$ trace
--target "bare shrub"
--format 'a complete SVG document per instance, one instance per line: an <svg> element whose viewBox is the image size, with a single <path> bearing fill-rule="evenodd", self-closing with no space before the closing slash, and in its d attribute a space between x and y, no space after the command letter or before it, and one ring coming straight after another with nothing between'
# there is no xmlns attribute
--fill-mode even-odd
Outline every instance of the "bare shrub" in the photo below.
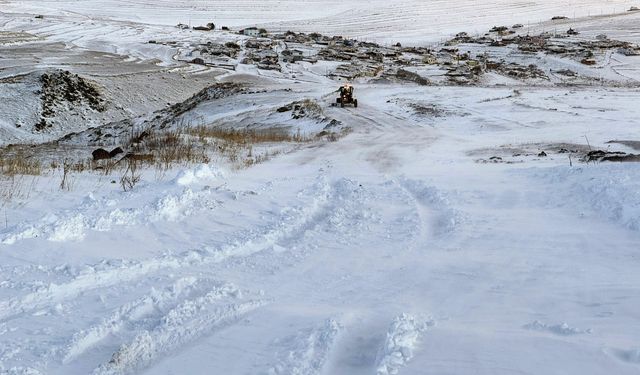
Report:
<svg viewBox="0 0 640 375"><path fill-rule="evenodd" d="M60 184L60 189L68 191L71 190L71 186L69 178L70 170L71 165L70 164L66 159L63 163L62 172L62 176Z"/></svg>
<svg viewBox="0 0 640 375"><path fill-rule="evenodd" d="M120 180L122 187L124 191L129 191L133 189L141 179L141 175L138 169L138 161L130 157L127 161L127 166L123 175Z"/></svg>
<svg viewBox="0 0 640 375"><path fill-rule="evenodd" d="M30 176L17 174L19 175L5 176L0 176L0 202L3 206L16 200L28 200L35 187L37 176Z"/></svg>
<svg viewBox="0 0 640 375"><path fill-rule="evenodd" d="M0 150L0 203L25 198L33 188L34 177L30 188L26 176L39 176L53 172L55 176L60 178L58 186L61 190L70 191L73 187L73 174L94 171L109 176L116 173L121 174L119 181L124 191L131 191L141 180L141 171L146 168L155 168L157 178L162 178L168 170L177 165L185 166L211 162L212 158L229 161L232 168L246 168L266 161L283 152L280 146L285 143L294 144L316 141L321 137L302 135L299 131L293 134L285 129L235 129L202 125L192 126L183 122L172 128L159 130L150 128L133 130L123 140L122 146L128 153L122 157L96 161L89 157L81 158L70 152L58 157L64 149L53 143L39 146L23 145L9 146ZM315 103L309 102L308 106L311 110Z"/></svg>

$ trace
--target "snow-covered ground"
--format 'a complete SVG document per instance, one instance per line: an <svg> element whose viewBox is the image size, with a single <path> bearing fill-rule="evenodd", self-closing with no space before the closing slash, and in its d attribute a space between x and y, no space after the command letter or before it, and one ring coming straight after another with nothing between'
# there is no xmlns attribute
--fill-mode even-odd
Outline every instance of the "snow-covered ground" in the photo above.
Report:
<svg viewBox="0 0 640 375"><path fill-rule="evenodd" d="M570 164L567 155L552 153L550 144L560 142L583 144L586 135L593 147L605 147L604 141L637 137L634 91L603 91L601 100L590 91L534 90L508 100L509 89L374 87L360 89L361 109L326 108L326 112L352 124L355 132L340 141L307 148L241 172L224 171L212 166L195 167L157 182L152 174L127 194L103 178L77 178L72 193L35 182L23 206L4 209L6 223L2 232L1 364L11 373L27 373L27 367L46 373L204 373L325 374L534 373L632 374L638 372L637 276L640 218L638 164ZM396 99L429 101L453 113L445 118L415 119L394 103ZM514 164L476 164L476 160L494 155L511 156L518 148L535 151L533 156L514 157ZM535 157L537 150L548 150L548 158ZM586 94L597 104L583 102Z"/></svg>
<svg viewBox="0 0 640 375"><path fill-rule="evenodd" d="M324 116L352 129L339 140L310 142L251 168L236 170L223 163L146 171L134 189L124 192L114 177L90 172L70 174L67 189L60 189L59 173L0 180L0 197L12 197L0 205L0 374L422 374L637 374L640 369L640 254L640 163L583 163L577 159L590 148L640 153L639 93L637 87L528 85L508 80L483 86L421 86L405 83L356 83L359 108L330 107L337 84L318 73L321 68L298 64L294 76L245 68L223 79L256 85L255 92L202 102L180 116L232 127L288 126L307 132L320 132L325 121L305 118L296 121L272 109L305 98L319 102ZM348 11L380 28L396 28L395 17L385 24L379 17L415 7L415 17L434 8L434 18L447 7L437 3L399 2L393 11L374 0L367 16L350 10L354 3L310 2L294 13L290 1L264 2L265 9L251 8L252 2L230 2L154 3L156 21L147 2L112 2L1 1L1 12L44 13L68 23L69 17L91 16L96 24L134 22L174 24L179 16L205 20L213 9L223 21L238 17L236 24L283 21L314 29ZM575 2L571 3L495 1L490 12L488 5L467 2L455 32L465 23L484 31L485 23L526 21L529 15L545 19L553 15L628 7L630 2ZM163 67L144 61L155 53L149 49L126 69L176 69L186 82L174 93L157 93L159 99L188 97L188 81L202 75L179 66ZM627 33L613 20L636 16L585 18L583 25L595 34L600 27L622 39L637 40L634 28ZM74 25L68 35L48 17L56 42L77 34L85 24ZM179 34L163 26L136 24L145 39L156 29ZM126 98L122 103L135 103L132 117L144 112L144 99ZM629 79L637 79L637 57L628 57ZM7 21L12 31L26 24L27 16ZM410 22L409 33L427 28L427 17L422 24ZM75 47L91 49L91 36ZM123 37L133 52L140 46ZM148 115L161 106L155 103L148 106Z"/></svg>
<svg viewBox="0 0 640 375"><path fill-rule="evenodd" d="M211 22L232 27L255 26L265 26L274 30L291 30L343 35L388 42L424 42L438 40L461 30L481 32L494 25L521 23L526 25L539 23L555 16L582 17L624 12L638 2L626 0L605 1L591 0L573 0L561 2L546 0L523 1L503 0L482 1L472 0L451 1L447 0L422 1L418 0L354 0L350 1L328 0L266 0L258 2L251 0L224 0L210 1L202 0L160 1L138 0L129 1L109 0L98 3L91 0L65 1L55 0L3 0L0 11L21 14L27 13L61 17L74 17L79 21L85 20L99 26L101 20L107 19L133 23L173 26L180 23L196 25Z"/></svg>

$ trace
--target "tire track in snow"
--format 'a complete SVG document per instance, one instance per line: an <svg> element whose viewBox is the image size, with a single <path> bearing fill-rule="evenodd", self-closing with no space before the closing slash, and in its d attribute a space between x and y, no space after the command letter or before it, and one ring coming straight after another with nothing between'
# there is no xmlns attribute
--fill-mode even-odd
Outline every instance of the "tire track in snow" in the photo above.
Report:
<svg viewBox="0 0 640 375"><path fill-rule="evenodd" d="M397 374L413 357L421 336L428 327L434 325L433 321L421 319L412 315L403 313L394 319L389 328L384 344L379 350L376 362L376 375L386 375Z"/></svg>
<svg viewBox="0 0 640 375"><path fill-rule="evenodd" d="M181 258L173 257L158 258L143 262L124 262L120 268L114 268L102 271L93 272L89 271L68 282L60 284L51 283L47 286L25 296L14 298L0 302L0 321L5 321L23 313L46 308L60 302L74 298L84 292L128 282L150 273L164 269L175 269L196 261L202 257L197 253L193 252Z"/></svg>
<svg viewBox="0 0 640 375"><path fill-rule="evenodd" d="M399 187L398 191L401 191L406 200L405 204L414 206L412 210L415 218L412 222L411 239L411 249L413 249L427 239L430 231L428 227L430 224L429 217L431 216L426 207L418 202L414 194L405 188L402 181L393 180L394 186Z"/></svg>
<svg viewBox="0 0 640 375"><path fill-rule="evenodd" d="M320 374L330 354L330 352L342 329L340 323L333 319L327 319L321 327L304 331L289 339L286 345L286 350L281 354L283 355L278 364L269 369L268 375L311 375Z"/></svg>
<svg viewBox="0 0 640 375"><path fill-rule="evenodd" d="M211 306L218 300L227 296L227 291L215 289L201 297L185 301L162 317L160 324L152 330L146 330L140 333L130 342L121 346L113 355L110 361L100 366L93 371L93 375L114 375L127 374L148 367L162 355L177 351L186 344L214 331L225 327L239 320L245 315L265 304L265 302L257 300L234 304L218 306Z"/></svg>
<svg viewBox="0 0 640 375"><path fill-rule="evenodd" d="M180 300L186 298L195 293L207 293L200 290L204 288L211 290L212 281L200 280L194 277L188 277L177 280L170 286L160 291L154 290L149 294L121 306L110 316L99 323L76 333L67 347L62 362L66 365L108 337L123 331L132 331L141 326L141 321L151 319L160 313L176 306ZM220 284L214 288L221 292L219 296L228 295L239 295L240 291L235 286L227 284Z"/></svg>
<svg viewBox="0 0 640 375"><path fill-rule="evenodd" d="M435 187L426 185L422 182L401 177L399 180L400 187L411 196L416 203L417 210L423 222L430 222L432 233L437 236L449 234L456 230L458 226L463 220L461 213L452 208L448 199L440 190Z"/></svg>
<svg viewBox="0 0 640 375"><path fill-rule="evenodd" d="M4 321L25 313L39 309L43 309L66 300L72 299L85 292L133 281L160 270L178 269L222 262L235 257L245 257L271 248L283 240L288 240L304 234L315 219L328 209L329 199L332 194L333 187L328 184L325 174L321 174L311 188L300 192L299 196L307 198L311 201L310 205L299 207L292 207L283 210L283 214L275 223L261 233L247 234L234 242L220 248L186 252L176 256L165 256L137 262L123 262L120 267L94 272L89 271L68 282L60 284L51 283L47 286L25 296L14 298L0 302L0 321Z"/></svg>

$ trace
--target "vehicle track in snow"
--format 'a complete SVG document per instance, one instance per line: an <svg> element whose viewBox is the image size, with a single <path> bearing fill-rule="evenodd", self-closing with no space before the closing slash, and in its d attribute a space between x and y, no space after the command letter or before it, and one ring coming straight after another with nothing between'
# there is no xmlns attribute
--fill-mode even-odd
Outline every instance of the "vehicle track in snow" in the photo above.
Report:
<svg viewBox="0 0 640 375"><path fill-rule="evenodd" d="M97 297L102 294L101 289L118 290L125 286L136 289L161 286L164 282L153 275L169 272L184 275L163 290L138 297L117 307L99 322L83 328L62 340L65 344L56 350L63 366L71 365L86 352L97 346L104 347L101 343L108 338L110 342L124 332L132 331L137 332L141 327L148 326L158 312L178 303L202 288L201 283L190 275L199 273L206 266L228 261L232 266L235 261L275 248L292 249L310 233L331 228L341 231L351 227L344 221L347 215L359 215L355 208L358 203L358 183L342 179L329 183L325 174L321 172L312 185L300 191L299 196L305 198L307 204L282 209L280 218L262 230L255 230L239 235L237 240L221 248L192 251L140 261L122 262L115 266L94 267L60 284L52 283L31 293L0 302L0 321L9 322L24 315L50 310L73 301L85 301L92 295ZM140 336L130 344L123 345L117 356L116 364L105 364L97 369L95 373L125 373L140 364L129 359L119 359L137 350L150 337ZM211 325L217 327L220 322L233 320L231 312L253 306L238 305L225 308L231 315L222 312L223 318L215 316L208 318ZM163 331L151 335L152 341L163 341L168 336L173 340L183 340ZM154 347L153 357L165 350ZM71 318L74 312L61 312ZM201 334L193 333L194 338Z"/></svg>
<svg viewBox="0 0 640 375"><path fill-rule="evenodd" d="M453 209L445 194L434 186L430 186L421 181L409 179L403 176L399 178L399 184L403 190L407 192L413 199L422 221L427 224L422 227L428 229L429 234L436 237L440 237L453 232L462 220L462 214Z"/></svg>
<svg viewBox="0 0 640 375"><path fill-rule="evenodd" d="M96 375L119 374L128 374L147 367L159 359L159 357L176 351L186 344L225 326L235 323L245 315L265 304L263 300L228 301L221 304L217 302L232 294L235 300L234 291L226 288L216 288L202 296L184 301L161 317L157 325L151 329L140 332L129 342L120 346L108 362L101 365L92 372Z"/></svg>
<svg viewBox="0 0 640 375"><path fill-rule="evenodd" d="M321 374L328 359L331 351L343 328L340 322L332 318L328 318L318 327L310 328L278 341L275 345L280 347L278 363L271 367L268 371L268 375L316 375Z"/></svg>
<svg viewBox="0 0 640 375"><path fill-rule="evenodd" d="M395 318L390 325L384 342L381 346L378 353L376 363L376 375L390 375L399 373L402 367L406 366L413 357L422 335L426 331L428 327L435 324L432 320L414 316L410 314L403 313Z"/></svg>
<svg viewBox="0 0 640 375"><path fill-rule="evenodd" d="M208 248L183 252L179 254L162 256L141 261L133 261L123 262L117 266L98 271L91 269L63 283L52 283L29 294L0 302L0 322L13 318L21 314L50 307L58 303L75 298L85 292L129 282L133 282L159 271L182 270L202 265L219 263L237 257L246 257L264 250L268 250L281 241L288 241L304 233L315 220L316 215L321 215L326 209L332 189L323 175L319 175L315 184L300 194L309 197L307 205L283 209L281 216L272 223L261 230L252 230L247 233L240 233L235 240L227 241L227 245L217 248Z"/></svg>
<svg viewBox="0 0 640 375"><path fill-rule="evenodd" d="M181 301L216 291L220 298L230 296L239 296L241 291L233 285L221 283L210 280L204 280L191 276L178 279L166 288L158 290L152 287L151 292L141 297L120 306L108 317L103 319L98 323L75 333L64 351L62 363L67 365L111 336L122 334L127 335L147 327L151 328L161 319L160 314L166 313L177 306Z"/></svg>

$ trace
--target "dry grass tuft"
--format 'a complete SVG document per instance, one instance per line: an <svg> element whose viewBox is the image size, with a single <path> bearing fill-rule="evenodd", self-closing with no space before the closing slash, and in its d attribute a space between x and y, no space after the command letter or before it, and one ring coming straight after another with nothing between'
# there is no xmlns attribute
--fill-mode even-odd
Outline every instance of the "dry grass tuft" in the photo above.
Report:
<svg viewBox="0 0 640 375"><path fill-rule="evenodd" d="M0 173L5 176L28 175L32 175L34 176L41 175L43 169L40 161L33 157L27 156L24 152L19 152L12 155L4 154L0 155Z"/></svg>
<svg viewBox="0 0 640 375"><path fill-rule="evenodd" d="M188 133L198 138L201 142L210 139L216 139L245 145L249 144L270 143L295 142L298 143L308 142L312 140L311 138L302 136L299 132L291 135L288 131L279 129L256 130L250 129L240 129L242 130L206 126L202 125L188 129Z"/></svg>
<svg viewBox="0 0 640 375"><path fill-rule="evenodd" d="M231 168L242 169L264 162L303 143L326 139L331 141L329 133L315 136L306 136L299 133L293 134L284 129L257 130L253 129L236 129L208 126L190 126L184 124L176 128L162 130L146 129L132 133L122 142L122 147L128 152L120 157L95 161L85 155L85 150L72 149L69 153L54 144L41 145L37 147L29 145L16 145L0 149L0 201L8 202L28 195L36 178L45 174L59 176L59 188L67 192L74 188L75 174L91 171L110 176L116 174L120 175L119 181L124 191L132 190L141 180L142 172L146 169L155 169L157 176L162 176L172 167L208 163L214 160L228 162ZM28 189L27 176L34 176Z"/></svg>

